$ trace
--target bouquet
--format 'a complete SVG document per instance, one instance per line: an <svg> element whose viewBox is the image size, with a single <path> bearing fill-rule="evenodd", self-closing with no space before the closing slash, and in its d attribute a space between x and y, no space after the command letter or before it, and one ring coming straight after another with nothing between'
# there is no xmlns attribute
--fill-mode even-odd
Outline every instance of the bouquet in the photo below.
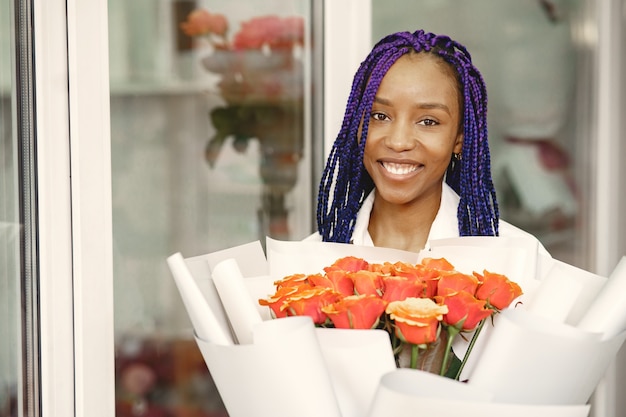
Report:
<svg viewBox="0 0 626 417"><path fill-rule="evenodd" d="M178 252L167 259L192 321L195 339L231 417L258 415L318 417L370 417L436 415L441 417L499 415L516 416L587 417L590 409L589 398L626 338L626 307L618 301L626 285L626 257L609 279L541 255L523 239L484 237L466 237L431 242L430 250L417 254L394 250L324 242L282 242L267 238L265 254L259 241L187 259ZM442 365L422 366L422 359L441 348L442 364L452 355L448 338L457 338L454 348L465 363L473 345L473 352L459 382L450 364L445 377L440 376ZM395 310L389 306L406 301L409 306L425 303L439 312L433 321L409 308ZM463 291L484 305L476 310L460 309L453 301ZM410 356L418 354L412 370ZM459 271L484 271L465 275ZM410 360L401 364L405 352ZM494 326L481 326L493 320ZM394 286L396 281L410 284ZM520 284L522 291L507 276Z"/></svg>
<svg viewBox="0 0 626 417"><path fill-rule="evenodd" d="M424 370L458 380L465 363L485 321L508 306L523 293L520 286L503 275L484 270L482 274L475 272L468 274L457 271L445 258L424 258L417 264L402 262L368 263L365 259L346 255L325 268L323 273L309 274L293 274L275 282L276 292L268 298L258 300L261 305L269 307L273 318L281 318L289 316L309 316L317 326L347 329L383 329L388 331L398 366ZM452 344L458 334L464 337L473 332L472 341L462 360L451 366L453 356Z"/></svg>

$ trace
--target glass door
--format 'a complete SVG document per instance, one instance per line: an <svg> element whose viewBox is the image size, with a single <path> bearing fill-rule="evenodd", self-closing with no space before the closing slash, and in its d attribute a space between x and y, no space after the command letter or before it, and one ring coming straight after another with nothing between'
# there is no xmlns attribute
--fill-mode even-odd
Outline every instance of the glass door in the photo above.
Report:
<svg viewBox="0 0 626 417"><path fill-rule="evenodd" d="M112 201L116 416L223 416L226 412L193 338L186 311L165 261L168 256L180 251L187 258L258 240L263 244L266 236L281 239L300 239L312 233L314 198L312 171L314 148L312 141L312 95L319 86L312 84L313 25L312 2L290 0L221 2L188 0L140 1L108 0L109 29Z"/></svg>
<svg viewBox="0 0 626 417"><path fill-rule="evenodd" d="M17 415L23 396L23 391L20 382L22 378L22 341L21 337L23 326L20 301L21 297L23 273L20 260L22 255L20 239L22 229L19 208L19 186L20 170L18 152L18 142L14 130L16 116L13 105L14 79L13 74L14 54L11 40L14 27L12 16L12 7L8 0L3 0L0 4L0 174L0 314L3 318L0 322L0 417L8 417Z"/></svg>

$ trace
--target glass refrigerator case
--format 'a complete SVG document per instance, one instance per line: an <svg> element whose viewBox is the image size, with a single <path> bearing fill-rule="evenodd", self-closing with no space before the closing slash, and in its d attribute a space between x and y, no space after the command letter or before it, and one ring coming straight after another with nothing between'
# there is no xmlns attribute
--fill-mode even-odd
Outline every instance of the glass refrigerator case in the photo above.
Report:
<svg viewBox="0 0 626 417"><path fill-rule="evenodd" d="M112 194L117 415L224 416L223 406L192 336L186 312L164 259L178 251L187 258L258 240L264 243L266 235L278 239L301 239L312 232L314 199L312 175L313 146L311 133L312 95L321 86L313 84L311 75L313 46L312 2L283 0L226 2L178 0L162 1L139 1L109 0L109 22Z"/></svg>

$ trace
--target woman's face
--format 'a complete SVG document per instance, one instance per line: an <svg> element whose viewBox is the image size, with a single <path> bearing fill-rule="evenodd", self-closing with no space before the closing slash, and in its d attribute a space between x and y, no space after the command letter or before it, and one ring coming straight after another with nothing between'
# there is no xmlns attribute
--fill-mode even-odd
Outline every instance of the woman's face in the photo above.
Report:
<svg viewBox="0 0 626 417"><path fill-rule="evenodd" d="M459 129L460 114L457 82L451 68L439 58L428 53L405 54L395 62L384 77L377 92L370 115L369 128L364 151L364 165L374 182L379 196L390 203L399 204L411 203L422 198L439 197L443 178L453 153L461 152L462 142L462 133Z"/></svg>

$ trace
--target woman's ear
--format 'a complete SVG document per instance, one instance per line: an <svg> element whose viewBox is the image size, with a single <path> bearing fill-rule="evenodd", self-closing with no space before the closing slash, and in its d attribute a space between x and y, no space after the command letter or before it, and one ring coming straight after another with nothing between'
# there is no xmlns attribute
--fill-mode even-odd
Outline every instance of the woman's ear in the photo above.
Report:
<svg viewBox="0 0 626 417"><path fill-rule="evenodd" d="M463 133L459 133L456 138L454 146L453 151L454 154L458 154L461 153L462 149L464 136Z"/></svg>

